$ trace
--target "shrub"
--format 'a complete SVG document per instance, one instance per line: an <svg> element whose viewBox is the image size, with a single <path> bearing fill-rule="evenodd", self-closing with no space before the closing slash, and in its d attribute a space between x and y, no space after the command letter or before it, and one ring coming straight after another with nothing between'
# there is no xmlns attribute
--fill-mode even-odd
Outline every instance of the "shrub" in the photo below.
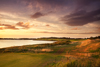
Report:
<svg viewBox="0 0 100 67"><path fill-rule="evenodd" d="M92 55L91 57L95 58L99 58L100 56L98 55Z"/></svg>

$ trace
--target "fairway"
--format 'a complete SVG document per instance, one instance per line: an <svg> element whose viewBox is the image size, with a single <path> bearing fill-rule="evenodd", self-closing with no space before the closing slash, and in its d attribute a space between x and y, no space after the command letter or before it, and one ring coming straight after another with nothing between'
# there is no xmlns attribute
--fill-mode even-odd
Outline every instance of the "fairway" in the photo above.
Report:
<svg viewBox="0 0 100 67"><path fill-rule="evenodd" d="M56 62L58 62L62 59L60 58L64 58L64 57L57 55L43 54L38 54L34 53L36 54L32 53L2 53L4 54L0 54L0 67L44 67L48 65L49 64L50 65L51 63L51 65L55 63Z"/></svg>

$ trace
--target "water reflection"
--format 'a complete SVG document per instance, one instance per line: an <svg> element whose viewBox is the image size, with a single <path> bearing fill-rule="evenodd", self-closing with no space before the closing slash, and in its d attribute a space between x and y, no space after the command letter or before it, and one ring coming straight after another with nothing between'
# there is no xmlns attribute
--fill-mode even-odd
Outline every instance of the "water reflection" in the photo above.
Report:
<svg viewBox="0 0 100 67"><path fill-rule="evenodd" d="M49 43L53 43L55 41L45 41L33 40L0 40L0 48L2 48L14 46L19 46L26 45L30 45L34 44L34 45L38 44Z"/></svg>

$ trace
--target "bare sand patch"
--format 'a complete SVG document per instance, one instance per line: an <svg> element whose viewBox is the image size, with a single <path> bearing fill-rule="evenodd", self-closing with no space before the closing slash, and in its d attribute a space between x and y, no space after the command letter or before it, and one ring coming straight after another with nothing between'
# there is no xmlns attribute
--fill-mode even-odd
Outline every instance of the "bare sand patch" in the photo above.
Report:
<svg viewBox="0 0 100 67"><path fill-rule="evenodd" d="M48 49L43 49L40 51L44 51L49 52L54 50Z"/></svg>

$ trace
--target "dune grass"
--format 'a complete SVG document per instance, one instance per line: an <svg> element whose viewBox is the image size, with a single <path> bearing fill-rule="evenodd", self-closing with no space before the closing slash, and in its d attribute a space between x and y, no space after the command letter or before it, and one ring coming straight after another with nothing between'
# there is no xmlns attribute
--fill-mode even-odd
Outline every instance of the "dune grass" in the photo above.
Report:
<svg viewBox="0 0 100 67"><path fill-rule="evenodd" d="M100 67L100 59L91 58L93 59L89 58L81 58L83 59L78 59L67 64L66 67Z"/></svg>

